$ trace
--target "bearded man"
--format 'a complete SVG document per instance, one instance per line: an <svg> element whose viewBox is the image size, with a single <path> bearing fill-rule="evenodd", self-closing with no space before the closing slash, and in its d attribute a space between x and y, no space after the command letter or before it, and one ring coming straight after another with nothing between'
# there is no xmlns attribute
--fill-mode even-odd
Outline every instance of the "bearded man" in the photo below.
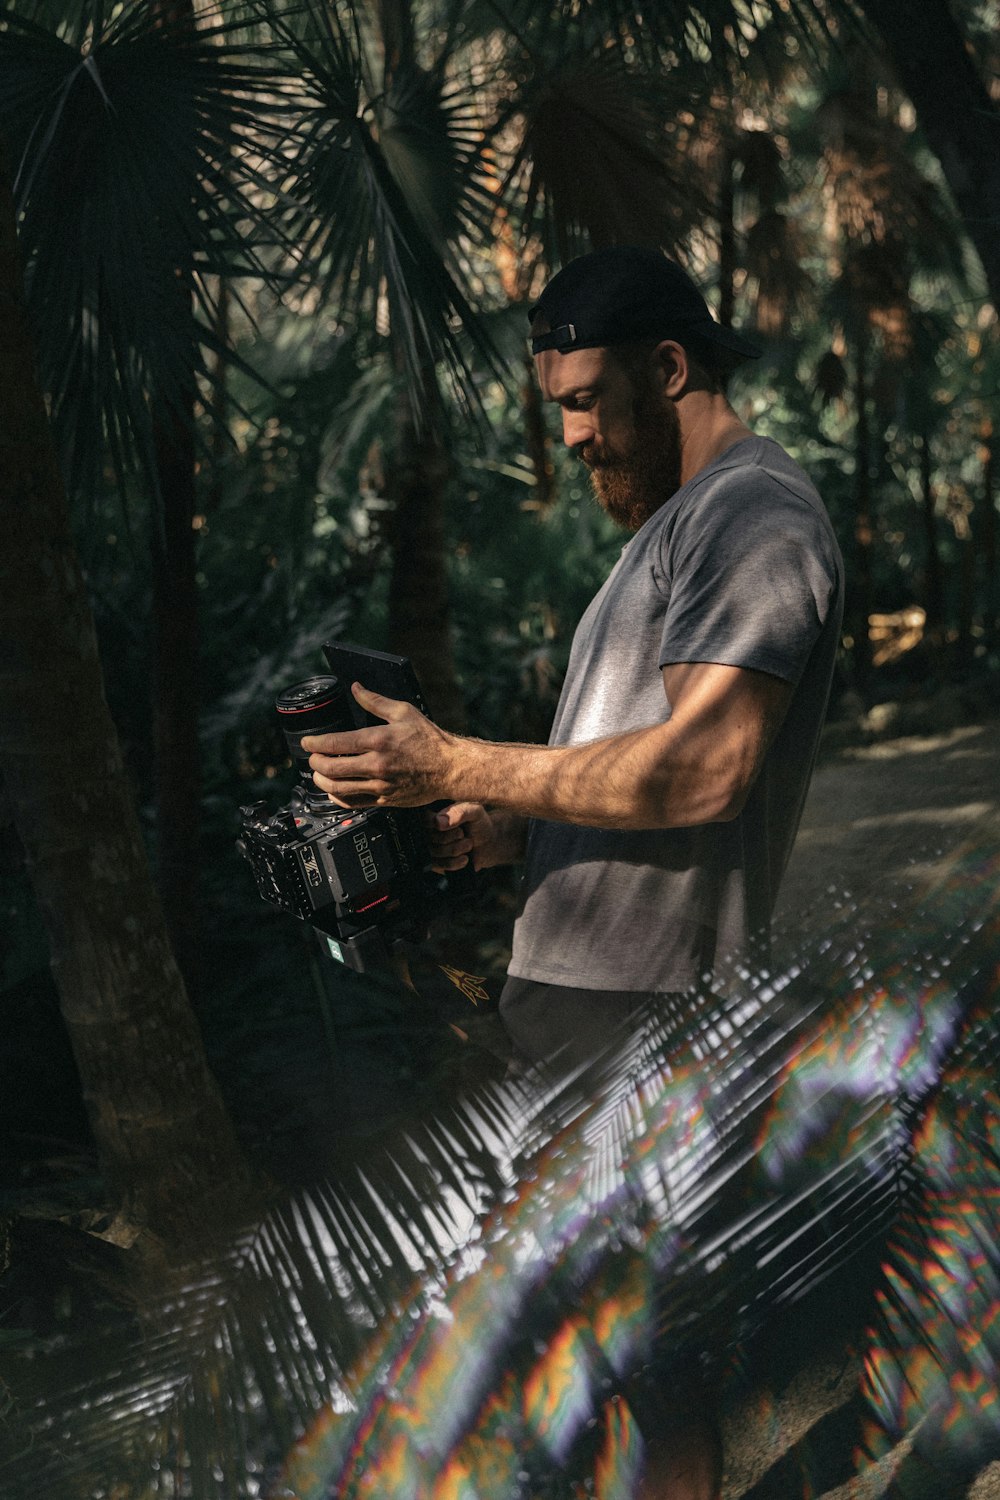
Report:
<svg viewBox="0 0 1000 1500"><path fill-rule="evenodd" d="M542 393L561 408L564 440L588 465L598 503L634 535L579 625L548 747L488 743L446 733L410 707L354 687L357 698L384 726L305 740L317 784L340 803L414 806L445 798L453 804L439 816L434 848L443 869L525 860L523 895L500 1012L518 1053L530 1061L573 1066L598 1052L653 997L683 1014L701 1005L725 960L763 961L777 888L794 839L823 723L839 635L843 595L842 561L825 509L809 479L775 442L753 435L726 401L723 382L732 366L758 352L740 336L715 322L702 295L683 269L656 250L614 246L572 261L550 281L532 312L532 346Z"/></svg>

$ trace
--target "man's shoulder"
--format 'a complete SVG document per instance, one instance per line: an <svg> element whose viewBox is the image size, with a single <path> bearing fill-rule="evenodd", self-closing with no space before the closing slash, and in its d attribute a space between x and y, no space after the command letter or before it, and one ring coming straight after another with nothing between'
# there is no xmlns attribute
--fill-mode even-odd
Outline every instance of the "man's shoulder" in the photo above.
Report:
<svg viewBox="0 0 1000 1500"><path fill-rule="evenodd" d="M651 567L655 576L670 569L677 558L713 552L733 555L771 543L777 535L827 560L831 569L837 568L838 547L827 510L816 488L802 467L775 440L754 435L740 440L678 490L645 524L625 547L621 565L631 574L638 568Z"/></svg>
<svg viewBox="0 0 1000 1500"><path fill-rule="evenodd" d="M811 506L823 508L817 489L801 465L779 444L771 438L755 435L736 442L714 462L698 473L685 488L690 490L692 499L719 497L727 499L739 494L745 498L756 491L765 496L785 491Z"/></svg>
<svg viewBox="0 0 1000 1500"><path fill-rule="evenodd" d="M681 488L647 523L634 539L630 567L649 566L655 579L672 580L680 570L739 566L742 573L749 558L766 558L777 567L778 557L818 560L825 576L833 579L842 572L838 544L828 513L814 485L799 464L778 444L766 437L744 438Z"/></svg>
<svg viewBox="0 0 1000 1500"><path fill-rule="evenodd" d="M815 485L798 462L771 438L752 437L735 444L715 463L706 467L679 492L670 527L713 529L738 524L742 530L773 524L818 536L833 537L828 512Z"/></svg>

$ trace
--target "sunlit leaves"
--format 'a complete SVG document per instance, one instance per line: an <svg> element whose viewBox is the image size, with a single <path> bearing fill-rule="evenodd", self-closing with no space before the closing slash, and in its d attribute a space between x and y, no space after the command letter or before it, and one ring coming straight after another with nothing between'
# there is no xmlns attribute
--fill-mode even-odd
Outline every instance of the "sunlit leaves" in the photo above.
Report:
<svg viewBox="0 0 1000 1500"><path fill-rule="evenodd" d="M747 230L745 248L746 270L750 280L754 325L763 334L773 336L784 332L794 317L806 308L814 288L807 266L807 246L806 237L796 219L775 209L767 209Z"/></svg>
<svg viewBox="0 0 1000 1500"><path fill-rule="evenodd" d="M408 1298L429 1299L482 1200L503 1185L497 1163L508 1150L512 1119L489 1092L457 1104L388 1149L375 1144L358 1160L311 1189L281 1196L260 1224L241 1233L223 1232L217 1251L181 1267L156 1261L121 1283L121 1306L105 1306L94 1324L79 1316L51 1345L44 1360L7 1353L0 1378L12 1395L0 1429L0 1486L5 1496L81 1500L116 1484L136 1486L135 1493L214 1500L261 1492L265 1467L288 1450L326 1404L348 1405L347 1373L357 1369L379 1328L392 1332L394 1317Z"/></svg>

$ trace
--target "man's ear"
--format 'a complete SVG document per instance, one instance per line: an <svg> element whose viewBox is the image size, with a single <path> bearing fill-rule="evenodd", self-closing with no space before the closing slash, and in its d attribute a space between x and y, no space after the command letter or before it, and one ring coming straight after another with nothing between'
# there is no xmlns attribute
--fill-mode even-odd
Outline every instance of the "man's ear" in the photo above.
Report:
<svg viewBox="0 0 1000 1500"><path fill-rule="evenodd" d="M655 356L664 394L673 399L682 395L688 384L689 374L687 354L682 345L672 340L663 340L656 347Z"/></svg>

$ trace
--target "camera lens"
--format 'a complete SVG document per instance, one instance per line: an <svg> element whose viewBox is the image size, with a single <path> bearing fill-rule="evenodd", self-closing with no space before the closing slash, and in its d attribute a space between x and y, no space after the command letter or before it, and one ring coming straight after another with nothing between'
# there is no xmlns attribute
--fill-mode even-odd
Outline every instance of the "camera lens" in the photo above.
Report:
<svg viewBox="0 0 1000 1500"><path fill-rule="evenodd" d="M347 692L340 679L334 676L316 676L294 685L283 691L276 699L275 706L289 752L299 774L309 791L315 790L308 755L300 746L301 736L338 732L356 728Z"/></svg>

